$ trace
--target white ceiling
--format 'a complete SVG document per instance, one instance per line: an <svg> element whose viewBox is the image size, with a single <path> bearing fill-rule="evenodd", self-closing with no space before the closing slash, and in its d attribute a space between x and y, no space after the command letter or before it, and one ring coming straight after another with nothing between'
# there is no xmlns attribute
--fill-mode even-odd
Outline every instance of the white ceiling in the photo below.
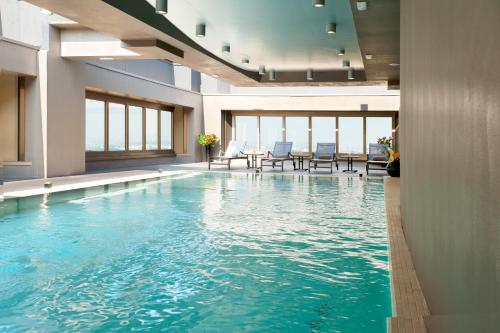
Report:
<svg viewBox="0 0 500 333"><path fill-rule="evenodd" d="M265 65L267 69L275 69L279 71L304 71L308 68L319 70L333 70L342 68L342 60L348 59L354 69L363 69L363 63L357 37L349 0L327 0L324 8L314 8L311 4L312 0L169 0L169 11L166 17L187 35L207 50L241 68L257 71L260 64ZM206 38L195 37L196 23L206 23ZM337 25L337 33L332 35L326 33L326 25L334 21ZM232 52L227 55L221 52L223 43L230 43ZM346 50L346 56L337 56L336 51L339 47ZM250 64L242 64L241 60L247 56L250 60ZM154 7L156 0L146 0Z"/></svg>

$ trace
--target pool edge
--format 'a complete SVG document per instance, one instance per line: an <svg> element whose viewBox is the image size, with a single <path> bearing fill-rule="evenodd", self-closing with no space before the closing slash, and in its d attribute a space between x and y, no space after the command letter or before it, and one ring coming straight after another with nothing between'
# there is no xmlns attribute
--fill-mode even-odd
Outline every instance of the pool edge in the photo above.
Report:
<svg viewBox="0 0 500 333"><path fill-rule="evenodd" d="M404 233L401 221L400 204L400 178L384 177L384 187L388 235L389 241L389 254L390 276L392 308L392 317L387 318L387 330L389 333L412 332L427 332L424 322L424 317L429 316L430 312L418 279Z"/></svg>

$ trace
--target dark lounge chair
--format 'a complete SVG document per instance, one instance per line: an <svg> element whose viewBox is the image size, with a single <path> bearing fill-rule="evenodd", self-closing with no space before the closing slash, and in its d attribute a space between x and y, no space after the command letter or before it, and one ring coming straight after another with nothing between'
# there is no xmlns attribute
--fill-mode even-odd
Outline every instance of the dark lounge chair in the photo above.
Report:
<svg viewBox="0 0 500 333"><path fill-rule="evenodd" d="M369 176L369 170L386 170L388 162L388 154L387 150L390 146L386 144L369 144L369 149L368 160L366 164L366 172Z"/></svg>
<svg viewBox="0 0 500 333"><path fill-rule="evenodd" d="M245 159L247 162L247 168L249 167L249 163L248 156L242 154L246 146L246 142L243 142L231 140L229 143L227 148L225 152L221 151L219 152L219 156L209 158L208 167L209 171L211 169L211 165L227 165L228 169L231 170L231 162L234 160Z"/></svg>
<svg viewBox="0 0 500 333"><path fill-rule="evenodd" d="M281 166L281 170L284 171L284 161L291 160L295 169L295 163L291 154L293 142L276 142L272 154L269 150L266 158L261 159L260 164L260 170L263 171L263 166L272 166L273 168L277 165ZM268 162L268 164L264 164L264 162Z"/></svg>
<svg viewBox="0 0 500 333"><path fill-rule="evenodd" d="M309 161L309 165L308 170L310 174L311 170L311 165L315 170L319 168L328 169L333 173L333 164L334 162L338 171L338 164L336 156L336 143L317 143L316 152L313 153L312 157ZM325 164L327 166L321 166Z"/></svg>

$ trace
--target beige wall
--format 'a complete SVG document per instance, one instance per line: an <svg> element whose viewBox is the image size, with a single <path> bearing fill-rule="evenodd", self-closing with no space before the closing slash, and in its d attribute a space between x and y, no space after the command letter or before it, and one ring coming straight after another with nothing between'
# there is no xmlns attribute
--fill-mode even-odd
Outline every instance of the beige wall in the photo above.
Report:
<svg viewBox="0 0 500 333"><path fill-rule="evenodd" d="M289 96L255 95L205 95L203 99L204 109L204 129L206 133L214 133L220 137L221 133L221 111L226 110L255 110L278 111L360 111L364 104L368 105L368 111L399 111L399 96L362 96L358 95L354 96L345 95L337 96Z"/></svg>
<svg viewBox="0 0 500 333"><path fill-rule="evenodd" d="M82 63L66 60L60 57L59 30L50 28L50 49L47 60L47 176L51 177L81 174L85 173L85 82L84 67Z"/></svg>
<svg viewBox="0 0 500 333"><path fill-rule="evenodd" d="M18 110L17 91L18 87L17 80L17 76L5 73L0 73L0 161L17 161L18 155Z"/></svg>
<svg viewBox="0 0 500 333"><path fill-rule="evenodd" d="M414 260L415 266L432 314L427 323L430 332L500 332L500 183L500 1L496 0L401 0L401 68L402 72L400 125L402 157L402 184L401 205L404 228Z"/></svg>

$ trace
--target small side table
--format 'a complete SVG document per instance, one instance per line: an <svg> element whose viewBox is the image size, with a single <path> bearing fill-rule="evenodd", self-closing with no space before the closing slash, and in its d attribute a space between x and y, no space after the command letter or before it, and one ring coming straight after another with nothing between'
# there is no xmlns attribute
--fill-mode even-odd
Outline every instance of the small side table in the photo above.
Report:
<svg viewBox="0 0 500 333"><path fill-rule="evenodd" d="M258 157L262 157L266 155L265 154L261 152L244 152L243 155L250 156L251 160L250 166L249 167L253 168L257 168L257 161Z"/></svg>
<svg viewBox="0 0 500 333"><path fill-rule="evenodd" d="M294 165L294 170L297 171L306 171L309 169L305 168L304 167L304 158L308 158L311 156L307 153L292 153L291 155L294 160L294 162L296 158L298 161L298 166L295 166L295 162Z"/></svg>
<svg viewBox="0 0 500 333"><path fill-rule="evenodd" d="M353 158L358 158L361 156L359 155L353 155L349 154L347 157L347 169L344 169L343 172L346 173L356 173L359 171L353 169Z"/></svg>

